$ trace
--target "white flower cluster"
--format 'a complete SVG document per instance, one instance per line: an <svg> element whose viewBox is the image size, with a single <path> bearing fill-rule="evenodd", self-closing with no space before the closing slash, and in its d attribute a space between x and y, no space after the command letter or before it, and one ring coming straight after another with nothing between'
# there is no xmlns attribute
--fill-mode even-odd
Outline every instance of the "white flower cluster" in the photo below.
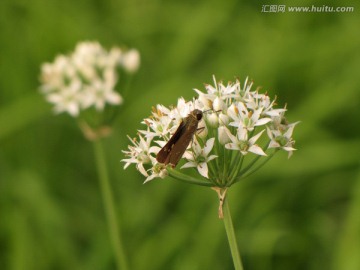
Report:
<svg viewBox="0 0 360 270"><path fill-rule="evenodd" d="M137 169L146 177L145 182L158 177L164 178L167 174L166 166L157 162L156 155L169 139L183 120L194 108L203 111L203 118L198 125L199 131L190 144L183 156L186 162L180 169L194 167L204 177L216 185L224 184L222 178L228 178L224 181L232 182L235 177L239 177L239 173L245 156L257 155L251 159L257 161L257 157L275 153L271 149L282 149L288 152L290 157L293 151L294 140L292 138L293 129L297 123L288 124L284 116L286 108L274 108L275 100L271 101L267 94L261 94L257 90L251 91L252 83L246 79L242 87L237 79L235 83L230 82L226 85L221 82L216 82L214 76L214 86L205 84L206 92L202 92L197 89L198 98L188 102L180 98L175 108L168 108L162 105L157 105L152 111L152 115L141 123L146 124L146 129L139 131L138 139L130 139L132 143L127 151L123 151L127 158L123 159L126 168L131 164L136 164ZM260 145L256 143L263 134L267 134L268 138ZM223 175L226 170L228 175Z"/></svg>
<svg viewBox="0 0 360 270"><path fill-rule="evenodd" d="M114 47L108 52L97 42L81 42L76 47L74 52L69 55L58 55L55 59L53 63L44 63L41 68L41 75L40 79L42 84L41 89L47 100L55 106L54 109L56 113L67 112L73 116L78 116L81 110L91 107L95 107L97 111L102 111L107 103L117 105L122 104L122 96L114 89L118 80L117 67L122 68L129 73L135 72L139 66L140 58L138 51L134 49L124 52L120 48Z"/></svg>

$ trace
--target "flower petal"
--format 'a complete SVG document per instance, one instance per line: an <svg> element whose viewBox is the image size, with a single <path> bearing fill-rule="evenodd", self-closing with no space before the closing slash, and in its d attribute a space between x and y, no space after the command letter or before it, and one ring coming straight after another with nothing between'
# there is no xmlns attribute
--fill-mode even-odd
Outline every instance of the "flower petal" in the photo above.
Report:
<svg viewBox="0 0 360 270"><path fill-rule="evenodd" d="M207 158L207 162L208 162L218 157L217 155L212 155Z"/></svg>
<svg viewBox="0 0 360 270"><path fill-rule="evenodd" d="M188 162L181 167L180 169L189 168L193 167L197 167L198 166L197 163L193 162L194 161L190 161Z"/></svg>
<svg viewBox="0 0 360 270"><path fill-rule="evenodd" d="M272 121L272 119L270 118L263 118L261 119L260 119L257 121L256 122L254 125L255 126L259 126L264 125Z"/></svg>
<svg viewBox="0 0 360 270"><path fill-rule="evenodd" d="M234 143L227 143L229 144L225 144L225 148L232 150L239 150L238 144Z"/></svg>
<svg viewBox="0 0 360 270"><path fill-rule="evenodd" d="M206 162L201 162L203 163L200 163L197 167L199 173L204 177L208 178L208 167Z"/></svg>
<svg viewBox="0 0 360 270"><path fill-rule="evenodd" d="M249 147L248 151L258 155L267 156L267 155L262 149L262 148L257 145L253 145Z"/></svg>
<svg viewBox="0 0 360 270"><path fill-rule="evenodd" d="M214 145L215 138L211 138L207 140L207 143L206 141L203 151L204 149L204 155L207 156L210 152L212 149Z"/></svg>
<svg viewBox="0 0 360 270"><path fill-rule="evenodd" d="M290 152L291 151L293 151L298 150L292 147L285 147L287 146L283 147L284 150Z"/></svg>

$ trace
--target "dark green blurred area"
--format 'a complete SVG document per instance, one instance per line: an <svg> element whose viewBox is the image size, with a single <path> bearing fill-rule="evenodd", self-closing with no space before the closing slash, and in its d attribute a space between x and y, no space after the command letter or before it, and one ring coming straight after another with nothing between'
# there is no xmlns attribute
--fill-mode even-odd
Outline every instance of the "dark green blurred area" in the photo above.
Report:
<svg viewBox="0 0 360 270"><path fill-rule="evenodd" d="M134 136L141 127L140 121L150 114L151 106L161 103L165 105L175 104L178 97L192 98L195 94L193 88L203 89L203 83L212 83L212 74L225 81L249 76L272 97L277 96L279 105L287 104L289 122L301 121L294 133L298 150L289 161L284 153L278 155L258 173L229 190L229 200L245 269L360 269L360 135L360 29L358 2L327 1L320 4L310 1L280 3L288 5L310 5L355 6L354 13L261 13L262 5L272 2L232 1L78 1L2 0L0 7L0 269L115 269L95 168L92 145L84 140L73 119L66 115L55 116L38 91L40 66L44 61L52 61L57 54L73 51L76 43L83 40L97 40L106 47L121 45L137 48L141 52L142 63L116 124L113 136L105 141L111 179L131 269L232 269L232 261L222 221L217 218L218 203L215 192L210 189L186 185L168 178L143 185L144 178L132 167L124 171L121 151L128 146L127 134Z"/></svg>

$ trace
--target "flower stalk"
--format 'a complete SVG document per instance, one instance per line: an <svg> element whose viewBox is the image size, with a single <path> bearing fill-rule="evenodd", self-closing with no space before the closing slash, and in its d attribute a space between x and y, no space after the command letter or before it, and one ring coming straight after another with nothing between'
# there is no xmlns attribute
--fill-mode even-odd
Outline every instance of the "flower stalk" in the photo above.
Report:
<svg viewBox="0 0 360 270"><path fill-rule="evenodd" d="M120 233L120 228L115 209L115 206L110 184L108 174L105 157L102 141L99 139L93 142L95 156L99 179L99 183L104 206L107 221L109 232L109 237L112 243L115 258L117 266L117 269L126 270L128 269L128 267Z"/></svg>
<svg viewBox="0 0 360 270"><path fill-rule="evenodd" d="M223 209L223 205L226 197L227 189L227 188L212 187L213 190L217 193L219 200L219 204L218 213L219 219L223 219L224 218Z"/></svg>
<svg viewBox="0 0 360 270"><path fill-rule="evenodd" d="M223 219L226 232L230 248L235 270L243 270L242 261L241 263L241 258L237 242L234 228L231 216L230 209L228 202L228 199L225 195L223 203L224 208L223 213Z"/></svg>

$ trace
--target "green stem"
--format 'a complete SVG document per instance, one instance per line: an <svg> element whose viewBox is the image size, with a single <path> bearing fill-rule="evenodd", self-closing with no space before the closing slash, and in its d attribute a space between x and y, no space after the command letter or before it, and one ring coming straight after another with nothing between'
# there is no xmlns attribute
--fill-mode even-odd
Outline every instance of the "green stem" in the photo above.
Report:
<svg viewBox="0 0 360 270"><path fill-rule="evenodd" d="M236 270L243 270L243 268L239 251L237 243L234 229L230 212L230 210L227 197L225 197L223 205L223 212L224 216L223 219L227 236L232 256L235 269Z"/></svg>
<svg viewBox="0 0 360 270"><path fill-rule="evenodd" d="M236 176L237 172L240 171L241 168L243 164L244 159L245 159L244 155L242 155L239 151L238 156L240 156L240 161L239 159L235 165L234 163L234 168L231 172L229 179L230 181L228 185L229 187L234 183Z"/></svg>
<svg viewBox="0 0 360 270"><path fill-rule="evenodd" d="M242 178L248 177L249 176L258 170L263 166L274 156L277 151L274 151L273 153L265 158L262 163L261 163L255 168L249 171L245 171L242 175L242 172L240 172L239 176ZM257 158L256 162L258 160Z"/></svg>
<svg viewBox="0 0 360 270"><path fill-rule="evenodd" d="M130 86L133 80L133 76L135 75L131 74L128 74L127 77L127 79L120 94L121 94L124 99L127 98L128 92L130 88ZM124 77L125 73L123 76Z"/></svg>
<svg viewBox="0 0 360 270"><path fill-rule="evenodd" d="M127 270L128 267L124 251L121 240L119 224L117 220L114 202L109 181L108 173L105 158L105 156L101 140L99 139L93 142L93 143L97 167L101 192L107 220L110 238L112 242L115 257L117 266L117 269Z"/></svg>
<svg viewBox="0 0 360 270"><path fill-rule="evenodd" d="M187 183L194 184L202 186L206 186L210 187L215 185L210 182L207 182L196 178L182 173L176 170L171 168L167 168L169 175L170 176L175 179L178 180L182 181Z"/></svg>

